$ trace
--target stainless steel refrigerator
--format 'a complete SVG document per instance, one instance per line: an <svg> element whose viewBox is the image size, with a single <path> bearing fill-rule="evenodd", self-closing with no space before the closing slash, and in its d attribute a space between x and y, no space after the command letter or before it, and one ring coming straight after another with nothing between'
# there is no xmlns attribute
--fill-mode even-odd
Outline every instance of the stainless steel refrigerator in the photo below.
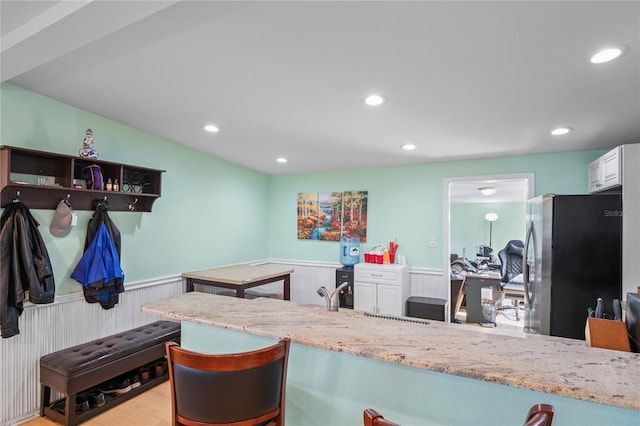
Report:
<svg viewBox="0 0 640 426"><path fill-rule="evenodd" d="M605 314L612 315L612 299L622 299L622 200L620 194L594 194L590 195L543 195L527 201L527 233L525 243L523 276L525 285L525 332L579 339L585 339L584 329L589 307L595 308L598 296L603 298Z"/></svg>

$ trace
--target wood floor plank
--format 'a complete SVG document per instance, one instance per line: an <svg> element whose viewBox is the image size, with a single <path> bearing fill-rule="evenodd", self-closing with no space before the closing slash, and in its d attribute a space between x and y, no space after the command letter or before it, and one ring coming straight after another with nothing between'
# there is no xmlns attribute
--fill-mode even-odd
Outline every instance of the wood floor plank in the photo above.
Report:
<svg viewBox="0 0 640 426"><path fill-rule="evenodd" d="M120 425L143 426L167 426L171 425L171 416L170 385L168 381L146 391L135 397L89 420L82 424L88 426L107 426ZM45 417L37 417L21 424L24 426L54 426L59 424Z"/></svg>

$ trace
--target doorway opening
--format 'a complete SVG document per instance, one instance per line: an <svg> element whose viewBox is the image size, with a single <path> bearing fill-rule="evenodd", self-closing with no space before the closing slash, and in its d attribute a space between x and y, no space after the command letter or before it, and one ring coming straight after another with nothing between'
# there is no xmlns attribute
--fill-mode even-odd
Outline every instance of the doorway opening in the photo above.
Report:
<svg viewBox="0 0 640 426"><path fill-rule="evenodd" d="M500 307L513 302L504 298L499 288L501 281L501 263L498 257L499 252L513 241L524 241L526 232L526 202L535 195L534 187L535 175L531 173L457 177L444 179L444 207L443 270L448 289L451 316L448 320L480 327L482 322L474 318L473 312L477 312L476 305L488 300L496 301L498 297L502 297ZM472 304L473 310L468 322L466 317L467 309L462 303L467 284L464 280L469 270L471 275L481 275L495 280L495 288L483 287L481 299L477 301L476 292L472 292L474 299L467 302ZM502 331L520 332L523 324L523 312L513 308L498 311L495 331L503 324ZM519 306L514 298L513 304ZM471 264L469 269L463 266ZM459 259L452 264L452 259Z"/></svg>

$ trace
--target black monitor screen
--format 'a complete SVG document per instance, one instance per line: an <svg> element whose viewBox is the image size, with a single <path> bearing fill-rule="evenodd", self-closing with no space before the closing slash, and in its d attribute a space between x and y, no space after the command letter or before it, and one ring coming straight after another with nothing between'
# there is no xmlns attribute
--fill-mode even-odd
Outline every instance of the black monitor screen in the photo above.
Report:
<svg viewBox="0 0 640 426"><path fill-rule="evenodd" d="M636 293L627 293L626 306L626 324L629 337L629 341L632 352L640 353L640 294Z"/></svg>
<svg viewBox="0 0 640 426"><path fill-rule="evenodd" d="M493 250L491 247L482 245L483 246L479 246L477 256L480 257L490 257Z"/></svg>

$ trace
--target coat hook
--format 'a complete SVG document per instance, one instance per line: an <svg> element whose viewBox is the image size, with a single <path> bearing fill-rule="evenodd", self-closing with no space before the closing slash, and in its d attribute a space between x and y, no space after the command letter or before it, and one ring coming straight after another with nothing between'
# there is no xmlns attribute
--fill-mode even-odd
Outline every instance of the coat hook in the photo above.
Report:
<svg viewBox="0 0 640 426"><path fill-rule="evenodd" d="M138 202L138 198L135 198L133 203L128 205L129 210L132 211L134 210L134 205Z"/></svg>

